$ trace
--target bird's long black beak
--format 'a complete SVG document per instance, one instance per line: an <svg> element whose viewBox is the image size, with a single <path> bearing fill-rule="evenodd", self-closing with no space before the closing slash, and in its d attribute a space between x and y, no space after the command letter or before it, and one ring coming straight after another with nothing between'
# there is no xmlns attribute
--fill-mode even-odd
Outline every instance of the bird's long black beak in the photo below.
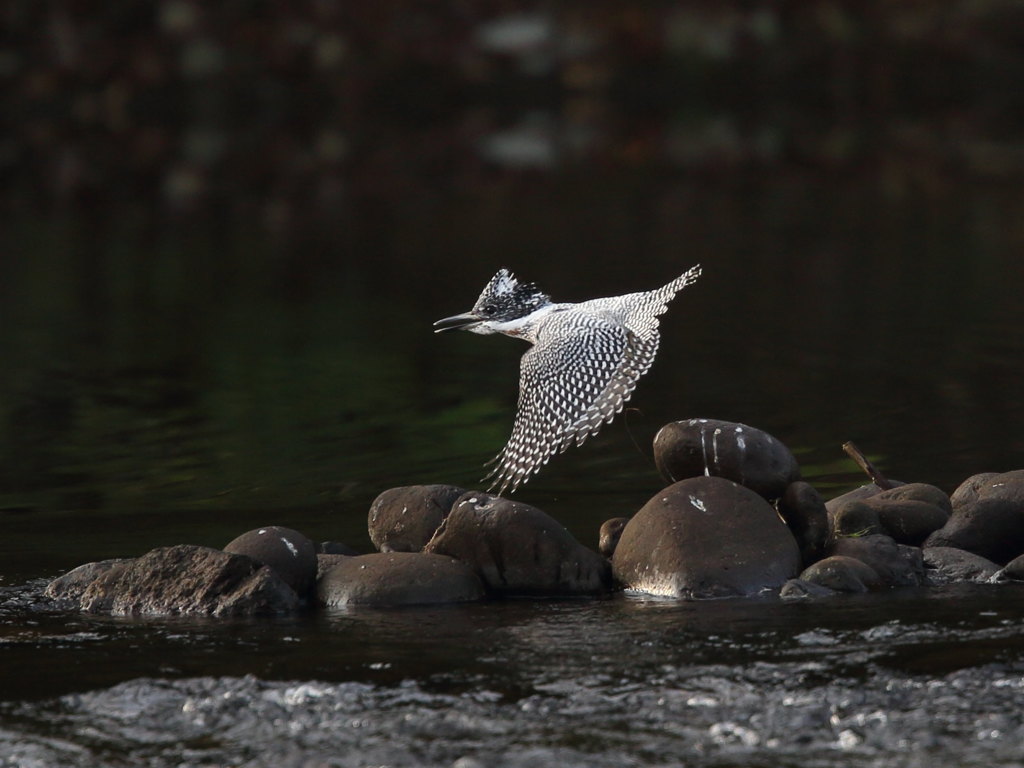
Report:
<svg viewBox="0 0 1024 768"><path fill-rule="evenodd" d="M466 328L467 327L481 322L481 318L472 313L465 313L441 319L434 323L436 333L447 330Z"/></svg>

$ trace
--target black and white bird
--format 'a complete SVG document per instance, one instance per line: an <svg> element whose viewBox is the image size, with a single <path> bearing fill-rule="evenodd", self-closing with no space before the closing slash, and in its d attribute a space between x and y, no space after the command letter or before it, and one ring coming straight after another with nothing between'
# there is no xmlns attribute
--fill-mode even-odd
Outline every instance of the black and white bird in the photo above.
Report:
<svg viewBox="0 0 1024 768"><path fill-rule="evenodd" d="M508 270L501 268L485 287L470 312L436 321L437 332L458 328L480 334L500 333L527 341L533 345L522 357L517 415L509 441L492 462L496 466L484 479L493 479L491 490L514 492L555 455L597 433L603 424L611 422L629 399L639 378L651 368L659 346L658 320L677 293L702 275L698 264L668 284L654 290L573 303L555 303L534 284L521 282Z"/></svg>

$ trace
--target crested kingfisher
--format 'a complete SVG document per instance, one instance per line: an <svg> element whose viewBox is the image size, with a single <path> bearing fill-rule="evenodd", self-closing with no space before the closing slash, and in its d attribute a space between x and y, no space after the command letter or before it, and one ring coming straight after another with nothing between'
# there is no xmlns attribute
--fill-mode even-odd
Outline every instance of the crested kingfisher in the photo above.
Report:
<svg viewBox="0 0 1024 768"><path fill-rule="evenodd" d="M674 296L701 276L701 265L696 265L671 282L654 290L573 303L555 303L533 283L521 282L504 267L490 280L469 312L436 321L436 332L458 328L483 335L499 333L525 340L533 345L521 358L518 409L511 436L505 446L491 462L496 465L484 479L492 479L491 490L514 492L554 456L573 444L580 445L622 410L639 380L651 367L659 346L658 319Z"/></svg>

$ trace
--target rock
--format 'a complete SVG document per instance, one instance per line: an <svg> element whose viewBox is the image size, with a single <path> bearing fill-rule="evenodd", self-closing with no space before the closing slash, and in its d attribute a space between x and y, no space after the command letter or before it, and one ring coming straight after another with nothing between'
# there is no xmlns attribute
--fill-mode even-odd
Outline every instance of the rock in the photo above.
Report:
<svg viewBox="0 0 1024 768"><path fill-rule="evenodd" d="M484 599L485 590L481 581L469 566L450 557L423 553L392 552L388 553L375 553L342 559L333 565L319 580L317 591L320 602L330 607L355 606L377 607L468 602Z"/></svg>
<svg viewBox="0 0 1024 768"><path fill-rule="evenodd" d="M960 582L964 581L987 582L999 571L999 566L992 561L964 550L950 547L930 547L923 550L923 560L928 569L927 576L934 583Z"/></svg>
<svg viewBox="0 0 1024 768"><path fill-rule="evenodd" d="M866 502L875 505L880 505L884 502L893 501L906 501L910 500L924 502L936 507L945 512L948 517L952 510L950 498L946 493L937 487L926 483L903 483L896 487L872 495Z"/></svg>
<svg viewBox="0 0 1024 768"><path fill-rule="evenodd" d="M766 590L777 590L800 570L800 553L794 537L770 505L753 491L726 479L715 477L695 477L675 483L654 496L626 525L612 559L613 572L617 580L630 589L658 595L687 598L721 597L757 594Z"/></svg>
<svg viewBox="0 0 1024 768"><path fill-rule="evenodd" d="M111 567L93 569L95 578L85 585L85 571L73 577L74 571L50 583L44 593L69 608L95 613L119 615L182 615L245 616L259 614L292 612L300 606L299 596L273 570L244 555L231 554L205 547L179 545L156 549L136 559L117 562Z"/></svg>
<svg viewBox="0 0 1024 768"><path fill-rule="evenodd" d="M801 578L795 578L787 581L780 590L780 597L784 599L793 599L834 595L836 591L828 587L805 580Z"/></svg>
<svg viewBox="0 0 1024 768"><path fill-rule="evenodd" d="M847 556L837 555L825 558L805 569L800 575L800 579L839 592L860 593L883 586L883 581L877 572L861 560Z"/></svg>
<svg viewBox="0 0 1024 768"><path fill-rule="evenodd" d="M891 537L880 534L849 537L839 537L833 545L831 554L851 557L861 561L870 566L887 586L899 586L918 585L923 582L923 566L919 554L915 556L910 550L917 548L901 548Z"/></svg>
<svg viewBox="0 0 1024 768"><path fill-rule="evenodd" d="M1013 498L1013 491L1009 490L1006 498L998 494L984 495L955 509L945 525L928 536L924 543L925 547L947 546L966 550L1000 564L1005 564L1024 552L1024 502Z"/></svg>
<svg viewBox="0 0 1024 768"><path fill-rule="evenodd" d="M922 483L910 483L893 489L881 492L865 499L862 503L876 510L879 522L886 533L900 543L919 547L927 536L945 524L952 510L950 499L944 492L934 486Z"/></svg>
<svg viewBox="0 0 1024 768"><path fill-rule="evenodd" d="M426 552L453 557L472 567L490 592L502 595L530 595L559 596L600 594L611 588L610 566L607 560L578 543L564 527L544 512L531 506L481 492L468 492L457 500L448 516L425 548Z"/></svg>
<svg viewBox="0 0 1024 768"><path fill-rule="evenodd" d="M787 486L800 479L799 466L788 448L768 433L745 425L725 421L706 419L691 419L665 424L654 438L654 454L657 467L666 481L673 482L692 477L715 476L734 481L754 491L769 500L775 500L783 494Z"/></svg>
<svg viewBox="0 0 1024 768"><path fill-rule="evenodd" d="M802 480L789 484L777 503L776 508L794 536L800 550L802 563L806 565L814 562L822 556L829 537L829 520L823 499L814 487Z"/></svg>
<svg viewBox="0 0 1024 768"><path fill-rule="evenodd" d="M862 501L885 490L874 483L870 483L854 489L832 499L826 501L826 508L830 515L834 514L842 505L849 501ZM890 479L890 484L896 487L904 485L903 482Z"/></svg>
<svg viewBox="0 0 1024 768"><path fill-rule="evenodd" d="M831 515L833 535L837 537L843 537L858 536L883 533L877 510L861 500L851 499L838 506Z"/></svg>
<svg viewBox="0 0 1024 768"><path fill-rule="evenodd" d="M317 573L316 575L318 583L326 572L339 563L356 555L330 554L318 554L316 555L317 561Z"/></svg>
<svg viewBox="0 0 1024 768"><path fill-rule="evenodd" d="M465 493L465 489L449 485L418 485L392 488L378 495L371 505L368 517L368 530L371 541L379 551L420 552L447 516L454 502Z"/></svg>
<svg viewBox="0 0 1024 768"><path fill-rule="evenodd" d="M617 517L605 521L601 526L599 533L599 552L606 558L611 558L621 536L622 531L630 518L622 517Z"/></svg>
<svg viewBox="0 0 1024 768"><path fill-rule="evenodd" d="M950 497L951 503L953 508L962 506L977 499L981 488L988 484L990 480L998 476L1000 473L993 472L977 473L969 477L960 484Z"/></svg>
<svg viewBox="0 0 1024 768"><path fill-rule="evenodd" d="M59 601L75 610L80 610L78 603L89 586L101 577L116 569L121 570L133 560L121 558L88 563L79 566L66 573L50 582L44 592L46 596Z"/></svg>
<svg viewBox="0 0 1024 768"><path fill-rule="evenodd" d="M245 555L271 568L302 598L310 595L315 585L317 569L316 548L312 541L298 531L280 526L266 526L243 533L225 546L224 551L231 554Z"/></svg>
<svg viewBox="0 0 1024 768"><path fill-rule="evenodd" d="M1024 581L1024 555L1020 555L1012 560L1003 568L999 571L995 578L999 580L1008 581Z"/></svg>
<svg viewBox="0 0 1024 768"><path fill-rule="evenodd" d="M356 556L361 553L341 542L329 541L320 542L316 547L316 554Z"/></svg>

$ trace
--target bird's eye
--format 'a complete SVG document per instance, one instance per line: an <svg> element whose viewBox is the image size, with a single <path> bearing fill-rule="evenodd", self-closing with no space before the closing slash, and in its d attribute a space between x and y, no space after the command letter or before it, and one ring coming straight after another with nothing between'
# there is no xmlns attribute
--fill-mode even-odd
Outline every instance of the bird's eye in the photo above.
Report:
<svg viewBox="0 0 1024 768"><path fill-rule="evenodd" d="M496 309L495 305L491 304L485 304L482 309L483 313L487 315L492 315L495 313Z"/></svg>

